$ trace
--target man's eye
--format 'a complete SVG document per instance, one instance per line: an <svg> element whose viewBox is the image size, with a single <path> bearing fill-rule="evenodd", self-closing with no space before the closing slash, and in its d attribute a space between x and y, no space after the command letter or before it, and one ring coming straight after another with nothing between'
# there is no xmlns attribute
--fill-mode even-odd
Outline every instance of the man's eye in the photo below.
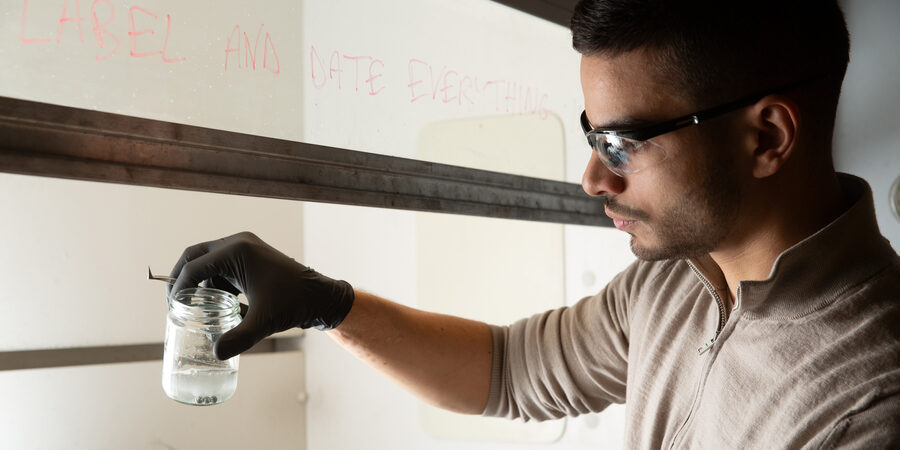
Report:
<svg viewBox="0 0 900 450"><path fill-rule="evenodd" d="M644 149L645 145L645 142L641 141L637 141L630 144L629 147L628 152L633 154L639 152Z"/></svg>
<svg viewBox="0 0 900 450"><path fill-rule="evenodd" d="M609 143L606 143L604 148L605 152L608 156L609 161L617 166L622 165L627 163L629 159L629 152L623 147Z"/></svg>
<svg viewBox="0 0 900 450"><path fill-rule="evenodd" d="M625 145L619 143L615 143L609 145L608 149L610 153L614 153L624 155L631 153L633 146L625 144Z"/></svg>

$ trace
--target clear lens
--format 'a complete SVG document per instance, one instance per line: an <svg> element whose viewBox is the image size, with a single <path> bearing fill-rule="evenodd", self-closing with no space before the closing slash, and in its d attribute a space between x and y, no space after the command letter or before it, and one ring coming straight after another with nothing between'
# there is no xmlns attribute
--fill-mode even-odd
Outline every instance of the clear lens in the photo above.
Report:
<svg viewBox="0 0 900 450"><path fill-rule="evenodd" d="M637 172L660 162L666 158L667 154L664 148L650 141L639 141L617 136L597 133L589 133L587 137L590 144L601 160L612 172L620 176Z"/></svg>

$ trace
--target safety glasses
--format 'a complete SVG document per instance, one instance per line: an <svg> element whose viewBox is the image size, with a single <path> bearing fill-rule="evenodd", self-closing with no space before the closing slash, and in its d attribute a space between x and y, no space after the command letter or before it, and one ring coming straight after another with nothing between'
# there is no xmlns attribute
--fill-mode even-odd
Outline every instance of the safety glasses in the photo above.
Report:
<svg viewBox="0 0 900 450"><path fill-rule="evenodd" d="M776 93L786 91L822 78L816 77L791 83L766 91L742 97L734 101L662 122L634 129L607 129L593 128L588 119L585 111L581 113L580 122L589 145L608 169L619 177L638 172L661 162L669 156L665 148L651 141L650 139L676 130L701 123L735 110L754 104L766 96Z"/></svg>

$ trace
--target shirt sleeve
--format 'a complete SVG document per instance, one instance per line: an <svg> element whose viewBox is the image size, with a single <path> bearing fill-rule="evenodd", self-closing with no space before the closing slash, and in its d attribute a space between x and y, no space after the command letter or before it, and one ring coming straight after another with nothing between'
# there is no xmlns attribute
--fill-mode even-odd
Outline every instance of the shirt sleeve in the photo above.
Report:
<svg viewBox="0 0 900 450"><path fill-rule="evenodd" d="M836 424L826 440L819 448L824 449L890 449L900 448L900 428L897 423L900 418L900 394L894 394L878 400L865 409L844 418Z"/></svg>
<svg viewBox="0 0 900 450"><path fill-rule="evenodd" d="M493 339L493 363L489 399L482 415L540 421L601 411L612 403L624 403L627 373L628 331L629 269L617 276L597 295L581 299L576 305L547 311L505 326L491 326Z"/></svg>

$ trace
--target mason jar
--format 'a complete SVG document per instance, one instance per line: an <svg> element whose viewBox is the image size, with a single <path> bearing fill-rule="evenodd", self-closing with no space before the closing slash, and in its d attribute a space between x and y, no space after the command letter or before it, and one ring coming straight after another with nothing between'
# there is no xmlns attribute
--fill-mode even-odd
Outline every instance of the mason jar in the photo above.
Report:
<svg viewBox="0 0 900 450"><path fill-rule="evenodd" d="M231 398L236 389L238 376L238 355L222 362L215 358L213 351L214 343L227 331L238 325L241 320L238 298L228 292L210 288L190 288L179 291L169 299L163 361L162 384L165 393L171 398L179 402L192 405L212 405L221 403Z"/></svg>

